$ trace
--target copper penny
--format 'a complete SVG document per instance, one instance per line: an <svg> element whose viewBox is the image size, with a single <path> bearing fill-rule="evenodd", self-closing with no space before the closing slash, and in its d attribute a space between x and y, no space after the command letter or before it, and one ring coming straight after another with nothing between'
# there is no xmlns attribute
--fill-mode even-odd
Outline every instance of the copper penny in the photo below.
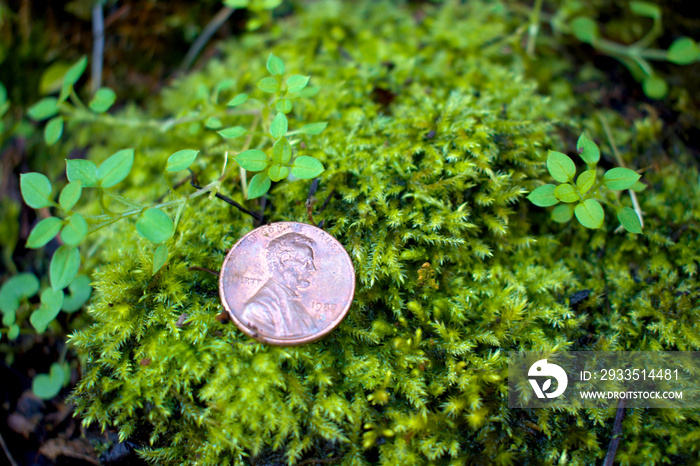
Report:
<svg viewBox="0 0 700 466"><path fill-rule="evenodd" d="M220 274L219 290L223 305L231 319L243 332L259 341L275 345L297 345L317 340L332 331L342 320L348 312L355 291L355 273L350 257L343 247L333 236L314 226L295 222L279 222L260 227L248 233L232 247L223 263Z"/></svg>

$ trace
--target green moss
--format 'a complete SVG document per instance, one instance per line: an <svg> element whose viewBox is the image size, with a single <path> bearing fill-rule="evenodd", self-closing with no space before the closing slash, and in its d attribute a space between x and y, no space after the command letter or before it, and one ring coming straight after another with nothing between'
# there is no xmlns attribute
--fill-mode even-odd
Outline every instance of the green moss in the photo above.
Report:
<svg viewBox="0 0 700 466"><path fill-rule="evenodd" d="M102 265L94 275L96 295L90 311L96 324L73 335L71 341L86 357L85 372L72 398L85 422L118 427L121 437L140 444L140 454L154 464L243 464L276 451L290 464L321 454L342 458L341 464L420 464L429 461L454 464L589 464L600 461L607 449L614 411L561 412L513 410L506 407L507 350L698 349L697 257L700 210L696 172L673 169L647 176L655 186L642 196L646 224L644 238L550 224L546 211L532 207L522 197L543 180L545 150L559 144L552 129L571 103L538 96L534 83L524 79L520 56L507 53L506 15L498 6L444 7L419 19L402 9L379 4L361 7L320 4L282 24L280 36L248 35L226 49L225 59L177 83L152 104L150 116L183 115L200 104L195 91L231 77L239 93L250 89L263 72L269 47L293 70L313 75L312 83L324 86L312 102L295 109L296 121L331 121L327 131L305 142L307 150L326 165L317 198L335 193L326 210L316 216L347 249L355 265L358 287L348 317L330 336L316 343L292 348L271 347L252 341L230 324L222 324L214 317L221 311L216 277L190 269L191 265L217 270L234 242L253 227L251 219L215 200L199 199L184 211L168 265L151 278L151 248L126 224L105 235ZM103 146L95 147L92 156L98 159L136 141L137 169L126 188L139 197L157 197L165 187L151 184L170 153L185 147L204 148L197 167L201 178L217 177L216 133L194 125L165 133L140 130L106 133ZM625 464L682 462L697 457L697 415L635 410L625 420L620 456ZM284 182L270 189L268 220L306 221L307 182ZM578 307L569 306L568 295L589 288L592 296ZM243 203L238 187L227 186L223 193ZM695 193L682 185L693 182Z"/></svg>

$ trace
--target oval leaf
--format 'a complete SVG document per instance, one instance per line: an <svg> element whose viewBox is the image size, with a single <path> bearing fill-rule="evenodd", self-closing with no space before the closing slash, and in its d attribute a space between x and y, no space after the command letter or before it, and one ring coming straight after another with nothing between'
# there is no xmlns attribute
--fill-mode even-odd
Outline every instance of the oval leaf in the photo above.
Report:
<svg viewBox="0 0 700 466"><path fill-rule="evenodd" d="M73 64L65 74L63 82L64 86L70 85L74 85L79 79L84 72L86 68L87 64L87 56L85 55Z"/></svg>
<svg viewBox="0 0 700 466"><path fill-rule="evenodd" d="M599 161L600 157L600 151L597 145L591 140L583 133L582 133L577 142L577 150L580 156L587 164L591 165L595 164Z"/></svg>
<svg viewBox="0 0 700 466"><path fill-rule="evenodd" d="M80 198L82 191L82 183L80 180L76 180L67 184L63 189L60 194L59 199L59 204L61 208L65 211L70 211Z"/></svg>
<svg viewBox="0 0 700 466"><path fill-rule="evenodd" d="M292 101L288 99L280 99L275 103L275 107L278 112L286 113L284 114L290 113L293 107Z"/></svg>
<svg viewBox="0 0 700 466"><path fill-rule="evenodd" d="M308 85L310 78L309 76L296 75L292 75L287 79L286 83L287 87L287 91L290 93L294 93L299 92L302 90Z"/></svg>
<svg viewBox="0 0 700 466"><path fill-rule="evenodd" d="M90 109L97 113L103 113L107 111L113 105L116 100L116 93L112 89L105 87L99 89L89 103Z"/></svg>
<svg viewBox="0 0 700 466"><path fill-rule="evenodd" d="M325 170L321 162L314 158L309 156L301 156L296 158L292 167L291 171L293 175L300 179L310 179L318 176Z"/></svg>
<svg viewBox="0 0 700 466"><path fill-rule="evenodd" d="M64 300L64 293L60 290L56 291L50 288L46 288L41 295L41 305L38 309L34 311L30 317L30 321L33 327L40 333L44 332L46 328L56 317L60 311Z"/></svg>
<svg viewBox="0 0 700 466"><path fill-rule="evenodd" d="M190 149L184 149L176 152L169 157L167 161L166 167L166 171L171 172L175 172L189 168L192 163L194 163L199 151Z"/></svg>
<svg viewBox="0 0 700 466"><path fill-rule="evenodd" d="M63 223L59 218L53 217L49 217L39 222L32 230L27 240L26 247L34 249L43 247L56 236L61 229Z"/></svg>
<svg viewBox="0 0 700 466"><path fill-rule="evenodd" d="M77 275L71 282L69 285L70 295L64 297L62 308L63 311L70 313L77 311L88 301L91 295L92 289L89 276L83 275Z"/></svg>
<svg viewBox="0 0 700 466"><path fill-rule="evenodd" d="M328 124L327 122L316 122L318 123L313 123L305 125L296 132L301 133L314 135L319 134L324 131Z"/></svg>
<svg viewBox="0 0 700 466"><path fill-rule="evenodd" d="M49 374L38 374L32 381L32 390L37 397L41 399L48 400L54 398L60 391L63 385L65 378L64 370L59 363L52 363Z"/></svg>
<svg viewBox="0 0 700 466"><path fill-rule="evenodd" d="M277 79L273 77L267 77L262 79L257 83L257 87L264 92L269 93L275 93L279 91L280 87L279 83Z"/></svg>
<svg viewBox="0 0 700 466"><path fill-rule="evenodd" d="M250 180L248 188L248 199L253 199L261 196L268 192L271 185L271 181L266 173L258 173Z"/></svg>
<svg viewBox="0 0 700 466"><path fill-rule="evenodd" d="M152 275L155 275L164 265L167 261L168 257L168 249L166 244L162 244L155 250L152 265Z"/></svg>
<svg viewBox="0 0 700 466"><path fill-rule="evenodd" d="M677 39L672 43L667 52L668 60L679 65L685 65L690 64L700 59L700 50L695 41L688 37L682 37Z"/></svg>
<svg viewBox="0 0 700 466"><path fill-rule="evenodd" d="M626 207L619 211L617 217L623 227L629 232L634 234L638 234L642 233L642 226L639 218L636 212L632 208Z"/></svg>
<svg viewBox="0 0 700 466"><path fill-rule="evenodd" d="M285 70L285 66L283 60L271 53L268 58L266 65L267 70L273 75L280 75L284 74Z"/></svg>
<svg viewBox="0 0 700 466"><path fill-rule="evenodd" d="M553 184L546 184L539 187L532 191L526 198L534 204L541 207L548 207L556 204L559 202L554 193L555 193L556 186Z"/></svg>
<svg viewBox="0 0 700 466"><path fill-rule="evenodd" d="M35 209L39 209L51 205L51 201L50 199L52 187L48 178L42 174L33 172L20 175L20 186L22 197L27 205Z"/></svg>
<svg viewBox="0 0 700 466"><path fill-rule="evenodd" d="M553 209L551 215L552 220L559 223L565 223L571 220L574 214L575 206L574 204L560 204Z"/></svg>
<svg viewBox="0 0 700 466"><path fill-rule="evenodd" d="M156 244L162 243L170 238L174 232L174 224L168 215L160 209L154 208L149 208L142 213L136 223L137 232L144 238Z"/></svg>
<svg viewBox="0 0 700 466"><path fill-rule="evenodd" d="M47 97L42 99L28 109L28 116L32 119L36 121L40 121L52 117L58 113L58 102L56 98L51 97Z"/></svg>
<svg viewBox="0 0 700 466"><path fill-rule="evenodd" d="M558 185L555 190L555 197L561 201L567 203L571 203L576 202L580 199L576 191L572 185L568 183Z"/></svg>
<svg viewBox="0 0 700 466"><path fill-rule="evenodd" d="M595 229L599 228L602 226L604 218L604 213L603 209L599 203L592 199L588 199L579 204L575 208L575 214L580 223L586 228Z"/></svg>
<svg viewBox="0 0 700 466"><path fill-rule="evenodd" d="M241 93L232 98L226 105L230 107L234 107L242 104L247 101L248 97L248 95L244 93Z"/></svg>
<svg viewBox="0 0 700 466"><path fill-rule="evenodd" d="M249 171L260 171L265 169L268 164L266 154L260 150L255 149L251 149L238 154L234 159L240 166Z"/></svg>
<svg viewBox="0 0 700 466"><path fill-rule="evenodd" d="M645 95L653 99L660 99L664 97L667 93L668 89L668 85L662 78L655 76L646 76L642 82L642 85Z"/></svg>
<svg viewBox="0 0 700 466"><path fill-rule="evenodd" d="M582 172L578 177L576 183L577 186L581 195L585 194L594 186L596 178L596 169L592 169Z"/></svg>
<svg viewBox="0 0 700 466"><path fill-rule="evenodd" d="M571 21L570 25L572 34L579 40L585 43L592 43L598 36L598 28L596 22L590 18L586 17L578 17Z"/></svg>
<svg viewBox="0 0 700 466"><path fill-rule="evenodd" d="M242 136L247 133L247 129L241 126L237 126L233 127L227 128L217 132L222 136L227 139L233 139Z"/></svg>
<svg viewBox="0 0 700 466"><path fill-rule="evenodd" d="M547 168L553 178L557 181L564 183L573 180L576 170L574 162L566 155L562 153L550 150L548 153L547 162Z"/></svg>
<svg viewBox="0 0 700 466"><path fill-rule="evenodd" d="M69 219L68 223L66 224L61 232L61 238L65 244L76 246L84 239L88 232L88 225L83 216L78 213L74 213Z"/></svg>
<svg viewBox="0 0 700 466"><path fill-rule="evenodd" d="M62 116L58 116L51 119L47 124L44 129L44 138L47 145L51 146L57 142L61 137L63 132L64 124L64 120Z"/></svg>
<svg viewBox="0 0 700 466"><path fill-rule="evenodd" d="M271 124L270 128L270 132L273 137L277 139L285 136L287 132L288 128L288 122L287 118L285 114L280 112L276 115Z"/></svg>
<svg viewBox="0 0 700 466"><path fill-rule="evenodd" d="M82 187L86 188L95 186L97 182L97 174L98 170L96 164L90 160L76 159L66 159L66 174L69 182L81 181Z"/></svg>
<svg viewBox="0 0 700 466"><path fill-rule="evenodd" d="M32 297L39 291L39 281L32 273L21 273L10 278L4 283L0 289L0 310L5 314L15 313L19 305L19 299Z"/></svg>
<svg viewBox="0 0 700 466"><path fill-rule="evenodd" d="M51 261L49 272L50 283L54 291L59 291L66 287L76 276L80 266L80 255L78 251L74 246L62 245L55 252Z"/></svg>
<svg viewBox="0 0 700 466"><path fill-rule="evenodd" d="M134 159L134 149L124 149L112 155L101 164L97 171L97 180L103 188L109 188L121 182L129 173L133 165Z"/></svg>
<svg viewBox="0 0 700 466"><path fill-rule="evenodd" d="M603 181L606 187L612 190L621 190L628 189L638 181L641 175L629 169L620 167L611 169L605 173Z"/></svg>
<svg viewBox="0 0 700 466"><path fill-rule="evenodd" d="M289 162L291 158L292 153L292 149L290 144L287 139L283 137L277 141L273 146L272 151L272 155L273 161L279 164L284 164ZM276 181L273 177L273 181Z"/></svg>
<svg viewBox="0 0 700 466"><path fill-rule="evenodd" d="M219 119L215 117L209 117L206 121L205 123L205 127L209 129L217 129L222 127L223 125L220 119Z"/></svg>
<svg viewBox="0 0 700 466"><path fill-rule="evenodd" d="M268 170L268 175L271 180L276 182L281 180L287 177L289 173L289 168L278 165L272 165Z"/></svg>

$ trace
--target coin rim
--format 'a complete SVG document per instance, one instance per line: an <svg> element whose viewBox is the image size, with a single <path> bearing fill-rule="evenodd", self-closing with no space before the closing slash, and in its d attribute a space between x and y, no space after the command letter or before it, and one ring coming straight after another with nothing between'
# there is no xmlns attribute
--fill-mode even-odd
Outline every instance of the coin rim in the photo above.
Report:
<svg viewBox="0 0 700 466"><path fill-rule="evenodd" d="M356 285L355 272L353 263L346 249L335 237L324 230L313 225L300 222L275 222L258 227L252 230L239 239L229 250L222 264L219 274L219 292L221 302L229 317L243 333L260 342L278 346L295 346L319 340L335 329L346 316L353 301ZM258 334L242 323L231 309L226 299L224 291L224 272L228 263L231 259L233 253L236 249L244 240L257 231L263 228L278 225L296 225L296 224L315 229L320 231L322 235L327 235L340 246L349 265L352 272L351 276L352 282L350 298L342 311L339 313L335 323L327 326L324 330L305 337L290 339L271 337Z"/></svg>

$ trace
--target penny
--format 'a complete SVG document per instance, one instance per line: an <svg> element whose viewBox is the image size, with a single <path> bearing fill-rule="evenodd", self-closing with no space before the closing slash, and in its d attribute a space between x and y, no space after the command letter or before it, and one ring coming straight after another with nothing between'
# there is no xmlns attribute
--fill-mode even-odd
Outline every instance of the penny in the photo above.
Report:
<svg viewBox="0 0 700 466"><path fill-rule="evenodd" d="M259 227L245 235L231 248L224 261L219 276L219 291L224 308L233 322L247 335L261 342L276 345L297 345L317 340L331 332L342 320L348 312L355 291L355 273L350 257L341 244L332 236L323 230L311 225L294 222L280 222Z"/></svg>

